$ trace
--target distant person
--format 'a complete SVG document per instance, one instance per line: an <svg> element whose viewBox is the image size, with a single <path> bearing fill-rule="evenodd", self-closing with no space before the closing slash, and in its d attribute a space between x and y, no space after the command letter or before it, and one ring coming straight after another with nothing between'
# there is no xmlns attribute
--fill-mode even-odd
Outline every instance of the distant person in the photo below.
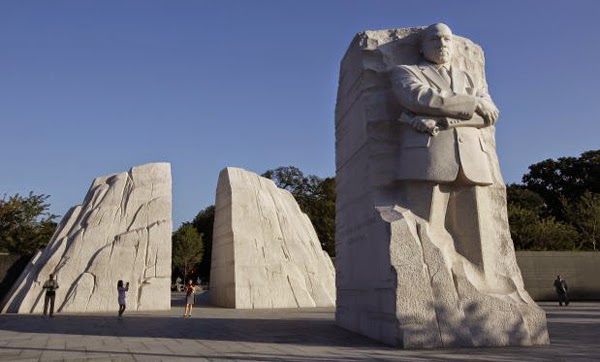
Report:
<svg viewBox="0 0 600 362"><path fill-rule="evenodd" d="M54 274L50 274L48 279L43 285L43 289L45 290L44 309L43 316L46 317L48 309L48 304L50 304L50 310L49 314L52 319L53 317L54 308L55 302L55 298L56 290L60 287L55 279L54 281Z"/></svg>
<svg viewBox="0 0 600 362"><path fill-rule="evenodd" d="M177 292L178 290L178 292L182 290L182 284L183 280L182 279L179 275L176 279L176 284L175 282L176 290Z"/></svg>
<svg viewBox="0 0 600 362"><path fill-rule="evenodd" d="M126 307L126 293L129 289L129 282L126 283L124 288L123 285L123 281L119 280L117 283L118 298L119 308L118 315L118 319L121 320L122 318L123 312L125 311Z"/></svg>
<svg viewBox="0 0 600 362"><path fill-rule="evenodd" d="M564 301L566 307L567 306L569 305L568 290L568 286L565 279L562 278L561 275L557 275L557 277L554 281L554 285L559 301L559 306L562 306Z"/></svg>
<svg viewBox="0 0 600 362"><path fill-rule="evenodd" d="M197 277L196 284L200 289L201 286L201 282L202 282L200 277Z"/></svg>
<svg viewBox="0 0 600 362"><path fill-rule="evenodd" d="M191 279L189 279L188 282L185 287L186 297L186 304L185 308L184 317L191 317L192 308L194 303L195 295L195 287Z"/></svg>

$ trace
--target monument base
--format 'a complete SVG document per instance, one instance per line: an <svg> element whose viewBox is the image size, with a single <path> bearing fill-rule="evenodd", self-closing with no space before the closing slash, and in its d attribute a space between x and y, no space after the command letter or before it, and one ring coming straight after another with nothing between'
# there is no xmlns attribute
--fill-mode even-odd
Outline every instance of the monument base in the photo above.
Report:
<svg viewBox="0 0 600 362"><path fill-rule="evenodd" d="M356 289L339 290L338 300L342 301L336 314L337 323L342 327L394 346L410 349L495 346L524 346L549 344L545 313L511 277L497 273L487 273L457 253L446 239L433 237L428 229L428 224L408 210L398 206L377 208L381 219L374 235L379 241L371 240L373 247L383 247L382 233L386 234L390 257L391 276L395 274L395 280L388 280L388 286L374 290Z"/></svg>

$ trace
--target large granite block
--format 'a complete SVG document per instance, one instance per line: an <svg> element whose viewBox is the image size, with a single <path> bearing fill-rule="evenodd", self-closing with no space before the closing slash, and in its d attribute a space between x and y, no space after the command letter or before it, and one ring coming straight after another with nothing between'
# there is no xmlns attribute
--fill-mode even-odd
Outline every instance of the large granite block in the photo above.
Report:
<svg viewBox="0 0 600 362"><path fill-rule="evenodd" d="M44 300L42 286L52 272L59 285L56 295L56 312L91 312L114 311L118 309L116 284L119 279L131 284L126 300L128 309L140 311L149 310L170 310L172 207L170 163L153 163L135 167L128 172L99 177L94 180L82 204L71 208L63 218L47 247L35 256L18 280L5 300L3 311L18 313L42 313Z"/></svg>
<svg viewBox="0 0 600 362"><path fill-rule="evenodd" d="M322 248L309 218L300 209L294 198L288 191L280 189L270 180L239 168L226 168L219 175L216 199L211 271L210 301L215 305L243 309L312 307L334 306L335 302L334 268L330 258Z"/></svg>
<svg viewBox="0 0 600 362"><path fill-rule="evenodd" d="M355 37L341 63L335 123L336 135L336 251L337 323L345 328L395 346L407 348L425 348L474 346L536 345L549 343L545 315L525 291L510 235L506 211L506 192L495 150L495 123L498 113L487 91L483 52L480 47L469 40L452 34L445 24L437 24L427 28L410 28L362 32ZM432 124L439 126L437 130L428 127Z"/></svg>

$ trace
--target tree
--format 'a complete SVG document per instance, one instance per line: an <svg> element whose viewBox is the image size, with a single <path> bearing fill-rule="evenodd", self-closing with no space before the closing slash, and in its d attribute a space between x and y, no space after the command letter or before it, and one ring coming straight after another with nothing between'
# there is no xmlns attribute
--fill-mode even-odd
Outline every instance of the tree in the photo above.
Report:
<svg viewBox="0 0 600 362"><path fill-rule="evenodd" d="M313 175L306 176L301 170L293 166L287 166L265 171L261 176L271 179L279 187L290 191L298 203L302 211L306 213L314 227L320 242L323 248L331 257L335 257L335 205L336 199L335 178L323 178Z"/></svg>
<svg viewBox="0 0 600 362"><path fill-rule="evenodd" d="M178 268L183 271L184 280L186 280L194 266L194 265L202 260L203 252L204 251L202 237L194 227L189 223L184 223L172 236L173 245L172 260L173 266Z"/></svg>
<svg viewBox="0 0 600 362"><path fill-rule="evenodd" d="M45 201L51 196L42 194L36 195L31 191L27 197L16 194L9 197L5 194L0 201L0 250L18 254L31 255L43 248L47 245L55 231L57 226L55 219L59 216L49 213L50 204Z"/></svg>
<svg viewBox="0 0 600 362"><path fill-rule="evenodd" d="M308 216L312 223L319 238L321 244L323 248L331 257L335 257L335 235L336 189L335 178L330 178L321 179L315 192L311 197L304 201L303 210Z"/></svg>
<svg viewBox="0 0 600 362"><path fill-rule="evenodd" d="M307 181L308 181L301 170L293 166L288 166L284 167L279 167L275 169L265 171L262 176L270 179L280 188L284 189L294 194L303 194Z"/></svg>
<svg viewBox="0 0 600 362"><path fill-rule="evenodd" d="M518 205L508 204L508 215L512 240L517 250L573 250L577 248L578 233L573 226L557 221L552 217L542 218L533 210L524 208Z"/></svg>
<svg viewBox="0 0 600 362"><path fill-rule="evenodd" d="M522 185L513 184L509 184L506 189L507 193L507 201L509 205L518 206L523 209L532 211L534 214L539 216L544 214L545 210L545 205L544 200L541 196Z"/></svg>
<svg viewBox="0 0 600 362"><path fill-rule="evenodd" d="M191 224L202 236L205 245L203 257L198 266L198 272L204 279L209 280L210 278L210 272L212 252L213 224L214 226L215 209L215 205L210 205L198 213L193 220Z"/></svg>
<svg viewBox="0 0 600 362"><path fill-rule="evenodd" d="M507 185L508 210L511 233L517 249L542 250L577 250L596 249L599 236L600 210L600 149L584 152L578 157L561 157L556 160L548 159L530 166L528 173L523 176L523 185Z"/></svg>
<svg viewBox="0 0 600 362"><path fill-rule="evenodd" d="M580 157L561 157L556 160L550 159L529 166L529 172L523 176L523 182L526 188L540 195L544 200L549 215L553 216L560 220L564 220L565 216L563 207L562 198L571 200L578 199L587 191L594 193L600 193L600 150L592 150L582 153Z"/></svg>
<svg viewBox="0 0 600 362"><path fill-rule="evenodd" d="M587 191L578 199L574 201L564 198L561 199L566 218L570 223L576 227L580 234L580 249L590 249L597 250L597 245L600 240L600 194Z"/></svg>

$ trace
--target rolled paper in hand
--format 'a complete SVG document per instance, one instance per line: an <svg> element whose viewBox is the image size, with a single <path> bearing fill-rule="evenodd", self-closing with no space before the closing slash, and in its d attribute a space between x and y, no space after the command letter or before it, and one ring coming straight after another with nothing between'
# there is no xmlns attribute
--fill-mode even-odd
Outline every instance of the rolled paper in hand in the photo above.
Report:
<svg viewBox="0 0 600 362"><path fill-rule="evenodd" d="M466 127L483 128L488 126L483 118L479 116L474 116L472 119L468 120L451 119L447 118L443 119L442 122L443 127L446 129L461 127Z"/></svg>
<svg viewBox="0 0 600 362"><path fill-rule="evenodd" d="M419 117L411 116L407 113L403 112L399 118L398 117L398 121L399 121L410 126L414 128L413 124L415 123L413 122L419 122L423 123L426 127L426 129L425 133L427 133L431 135L431 136L435 136L439 134L441 128L436 125L428 125L423 121L426 120L422 117ZM426 118L429 120L434 120L431 118Z"/></svg>

